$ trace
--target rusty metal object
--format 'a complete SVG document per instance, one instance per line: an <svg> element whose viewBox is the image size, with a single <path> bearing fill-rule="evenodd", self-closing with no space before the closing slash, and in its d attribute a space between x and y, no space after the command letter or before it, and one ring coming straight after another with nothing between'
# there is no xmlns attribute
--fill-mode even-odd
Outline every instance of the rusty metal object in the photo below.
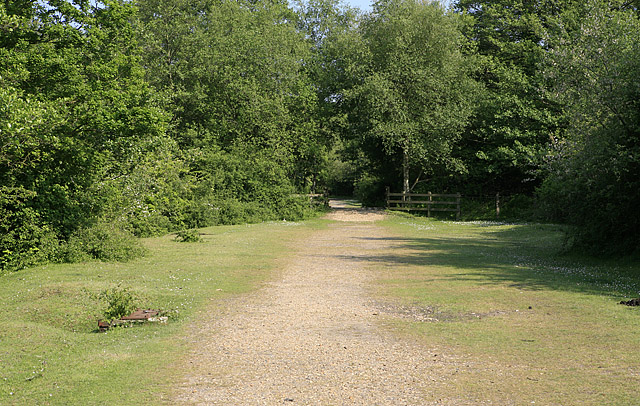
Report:
<svg viewBox="0 0 640 406"><path fill-rule="evenodd" d="M132 313L128 316L125 316L120 319L122 320L147 320L154 317L157 317L159 313L159 310L143 309L138 309Z"/></svg>
<svg viewBox="0 0 640 406"><path fill-rule="evenodd" d="M130 325L136 323L152 322L167 323L168 317L164 316L159 316L160 312L159 310L145 309L138 309L129 315L121 317L120 319L109 322L101 320L98 321L98 327L101 332L108 330L109 328L121 325Z"/></svg>

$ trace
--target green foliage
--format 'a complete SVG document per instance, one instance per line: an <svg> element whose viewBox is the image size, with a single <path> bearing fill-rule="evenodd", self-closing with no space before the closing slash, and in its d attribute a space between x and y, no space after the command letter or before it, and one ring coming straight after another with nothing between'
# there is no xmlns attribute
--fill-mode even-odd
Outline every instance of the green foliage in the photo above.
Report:
<svg viewBox="0 0 640 406"><path fill-rule="evenodd" d="M101 199L104 218L116 220L135 235L144 237L163 234L177 229L199 226L199 221L194 213L196 202L194 202L194 176L190 173L185 159L180 159L180 153L172 140L162 137L150 140L144 147L145 153L131 170L119 177L101 182L92 192Z"/></svg>
<svg viewBox="0 0 640 406"><path fill-rule="evenodd" d="M17 231L26 240L32 240L30 246L22 244L10 249L13 257L34 258L33 247L41 246L42 235L67 240L77 230L87 228L98 218L106 222L117 220L114 192L116 180L128 177L152 149L152 145L163 137L165 115L150 103L150 89L145 82L135 31L130 23L136 11L128 1L111 1L95 4L60 1L42 6L35 2L19 2L8 8L0 6L0 131L0 182L6 187L28 192L31 197L0 220L3 227L15 229L12 218L22 217L22 229ZM90 255L110 258L127 256L97 253Z"/></svg>
<svg viewBox="0 0 640 406"><path fill-rule="evenodd" d="M638 65L637 4L618 0L539 2L495 0L457 1L455 11L446 11L437 3L412 0L385 0L377 2L372 13L363 13L333 0L298 1L293 10L285 3L266 0L225 2L213 0L107 0L98 2L64 0L52 2L21 1L0 3L0 246L0 271L14 270L50 260L125 259L141 254L130 236L149 236L212 225L306 218L319 209L299 194L317 193L328 186L338 193L354 193L367 205L381 205L385 187L482 195L496 192L527 195L547 177L540 190L546 218L574 223L576 243L589 246L604 238L628 252L637 247L637 216L632 215L638 191ZM555 145L545 170L540 170L549 141ZM529 216L529 203L512 204Z"/></svg>
<svg viewBox="0 0 640 406"><path fill-rule="evenodd" d="M385 186L383 181L378 176L366 173L363 173L356 181L354 187L354 197L358 199L364 206L375 207L380 207L385 205L384 199L385 193Z"/></svg>
<svg viewBox="0 0 640 406"><path fill-rule="evenodd" d="M609 254L630 254L640 249L640 215L636 205L640 198L640 111L638 107L640 66L640 18L635 10L614 7L608 2L594 0L586 3L583 9L584 18L577 29L571 31L560 26L557 44L549 55L545 71L552 84L550 89L553 96L566 103L573 118L568 138L557 140L549 158L548 177L539 192L550 219L565 221L575 226L570 234L574 246L592 253Z"/></svg>
<svg viewBox="0 0 640 406"><path fill-rule="evenodd" d="M108 262L117 261L127 261L145 255L146 251L141 245L139 241L129 232L113 223L98 223L90 227L78 229L70 237L67 243L63 245L61 252L61 260L68 262L80 262L94 259Z"/></svg>
<svg viewBox="0 0 640 406"><path fill-rule="evenodd" d="M58 245L58 241L55 235L47 224L43 222L38 213L29 206L29 201L35 197L35 193L21 188L10 188L2 186L0 190L0 235L0 273L17 270L53 259Z"/></svg>
<svg viewBox="0 0 640 406"><path fill-rule="evenodd" d="M101 291L97 296L99 300L105 303L105 308L103 311L103 316L106 320L110 321L119 319L124 316L128 316L139 307L140 297L128 288L121 288L118 284L118 286Z"/></svg>
<svg viewBox="0 0 640 406"><path fill-rule="evenodd" d="M319 136L314 89L305 71L305 63L309 56L309 49L301 33L297 31L292 11L280 3L262 2L260 7L242 2L227 2L175 0L170 2L144 0L138 2L141 26L145 29L140 40L147 51L144 63L147 68L147 78L164 98L165 109L173 116L169 132L184 156L184 172L171 185L180 185L173 194L169 188L159 193L159 197L171 196L160 202L153 198L153 207L142 205L151 217L166 218L174 229L222 224L234 224L304 216L309 214L299 206L292 207L289 196L296 191L319 188L319 175L326 163L327 141Z"/></svg>
<svg viewBox="0 0 640 406"><path fill-rule="evenodd" d="M484 84L484 94L478 101L477 109L454 153L464 164L466 168L464 175L457 178L457 182L469 193L479 194L504 193L531 193L540 182L539 168L551 138L560 136L566 123L562 105L541 91L544 81L543 74L539 66L553 38L544 37L548 29L564 10L570 9L576 2L572 0L538 2L522 0L460 0L455 3L456 9L466 14L465 35L475 47L470 51L478 55L477 80Z"/></svg>
<svg viewBox="0 0 640 406"><path fill-rule="evenodd" d="M350 66L351 86L342 90L344 97L342 105L349 118L351 133L360 135L354 141L360 151L366 152L369 163L368 172L381 178L389 176L380 161L394 161L396 168L403 168L402 172L396 170L394 174L400 173L405 189L409 189L410 171L415 172L411 179L428 176L443 168L454 169L459 165L451 156L453 146L473 109L473 98L477 90L470 76L472 66L462 52L464 43L455 17L447 14L437 3L423 3L410 0L391 0L376 3L372 13L364 17L359 26L361 38L360 49L354 48Z"/></svg>
<svg viewBox="0 0 640 406"><path fill-rule="evenodd" d="M283 3L260 1L260 7L241 2L185 1L158 2L150 1L139 1L141 21L145 28L144 47L153 51L146 54L147 77L168 100L167 107L173 117L172 136L184 150L197 149L207 153L220 150L238 156L247 156L246 152L263 151L275 165L285 168L288 177L295 180L296 185L303 186L308 178L317 172L324 145L317 135L318 131L314 117L315 99L312 84L304 73L303 61L307 59L309 50L302 36L296 29L292 12ZM179 18L174 10L180 10Z"/></svg>
<svg viewBox="0 0 640 406"><path fill-rule="evenodd" d="M298 220L309 216L314 211L303 198L294 196L295 189L289 180L286 168L278 164L268 152L256 153L247 153L243 151L226 152L210 150L207 154L201 153L194 157L193 165L202 176L195 192L200 205L200 215L206 223L197 226L220 224L237 224L246 222L253 223L268 220Z"/></svg>
<svg viewBox="0 0 640 406"><path fill-rule="evenodd" d="M499 215L497 209L496 196L471 196L463 195L461 202L461 219L470 221L483 220L512 221L514 222L541 221L537 198L531 196L520 194L514 195L500 195L499 200Z"/></svg>
<svg viewBox="0 0 640 406"><path fill-rule="evenodd" d="M344 153L344 147L339 144L327 156L328 162L327 166L320 174L323 184L325 184L332 195L339 196L352 196L357 173L355 166L353 162L342 157Z"/></svg>
<svg viewBox="0 0 640 406"><path fill-rule="evenodd" d="M537 198L522 194L515 195L501 198L500 209L500 218L504 219L513 220L526 221L539 220L538 214L536 208Z"/></svg>

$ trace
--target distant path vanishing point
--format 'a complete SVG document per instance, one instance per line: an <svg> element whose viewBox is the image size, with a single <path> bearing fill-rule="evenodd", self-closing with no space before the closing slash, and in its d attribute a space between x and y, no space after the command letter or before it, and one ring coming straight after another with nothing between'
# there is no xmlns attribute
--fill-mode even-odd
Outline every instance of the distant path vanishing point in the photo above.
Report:
<svg viewBox="0 0 640 406"><path fill-rule="evenodd" d="M196 348L184 368L186 375L174 402L180 404L217 405L405 405L443 404L429 396L429 386L442 379L443 370L452 366L434 362L432 351L412 341L399 338L380 326L380 316L372 298L368 297L367 286L376 275L366 267L367 259L393 249L394 240L375 222L385 215L379 212L354 208L347 201L331 201L334 210L326 216L335 222L295 245L293 259L286 264L279 279L267 284L257 292L232 300L230 304L234 309L219 319L198 321L202 326L194 326L193 340Z"/></svg>

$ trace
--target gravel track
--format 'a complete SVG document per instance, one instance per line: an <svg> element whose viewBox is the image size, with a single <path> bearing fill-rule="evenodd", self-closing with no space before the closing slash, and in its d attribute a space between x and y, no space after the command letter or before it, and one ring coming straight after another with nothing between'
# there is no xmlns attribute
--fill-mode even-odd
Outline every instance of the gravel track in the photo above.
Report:
<svg viewBox="0 0 640 406"><path fill-rule="evenodd" d="M436 399L430 389L448 375L455 361L445 362L436 349L427 348L407 339L401 339L381 326L382 320L389 316L380 313L366 288L375 275L365 267L366 258L394 248L392 239L375 222L384 216L379 212L353 209L341 202L331 202L336 209L327 217L335 221L325 230L317 231L309 238L296 244L294 257L285 264L279 278L254 293L230 300L224 315L215 314L193 326L190 339L196 348L184 365L185 377L172 403L207 405L417 405L450 403Z"/></svg>

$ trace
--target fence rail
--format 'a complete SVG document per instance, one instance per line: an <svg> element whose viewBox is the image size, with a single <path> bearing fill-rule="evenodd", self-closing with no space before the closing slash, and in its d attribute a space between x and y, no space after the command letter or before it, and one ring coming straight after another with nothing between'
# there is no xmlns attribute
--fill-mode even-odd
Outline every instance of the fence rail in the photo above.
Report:
<svg viewBox="0 0 640 406"><path fill-rule="evenodd" d="M414 211L426 211L429 218L432 212L455 212L457 221L460 217L461 211L461 194L437 194L429 192L425 194L403 193L391 193L389 187L386 188L386 208L389 210ZM416 201L414 198L418 198Z"/></svg>

